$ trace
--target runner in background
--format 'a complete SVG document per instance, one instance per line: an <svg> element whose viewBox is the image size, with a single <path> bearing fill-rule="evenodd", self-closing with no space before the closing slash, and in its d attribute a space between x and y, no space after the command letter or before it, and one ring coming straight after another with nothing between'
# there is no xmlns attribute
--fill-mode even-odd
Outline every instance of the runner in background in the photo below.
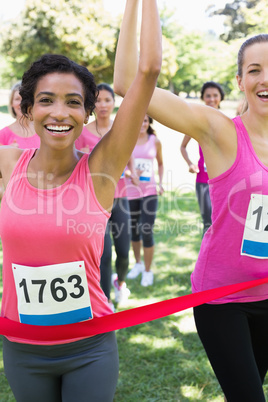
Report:
<svg viewBox="0 0 268 402"><path fill-rule="evenodd" d="M20 107L21 99L19 92L21 81L19 81L11 88L8 105L8 109L11 115L15 120L12 124L1 129L0 132L0 145L10 145L14 147L18 147L22 149L33 148L38 148L40 145L40 139L36 133L35 134L33 123L27 119L23 118ZM2 179L0 179L0 198L1 200L3 195L4 189Z"/></svg>
<svg viewBox="0 0 268 402"><path fill-rule="evenodd" d="M104 292L108 299L112 309L115 309L111 299L111 283L114 287L115 301L118 306L123 306L128 299L130 292L126 284L125 279L128 271L129 261L130 237L130 218L129 207L126 190L126 177L130 178L133 183L137 185L139 181L135 173L134 162L134 158L131 157L126 168L122 174L116 187L113 206L111 216L108 222L107 229L105 233L104 248L100 266L101 274L101 285ZM105 134L109 131L113 123L111 116L113 112L115 104L115 98L113 89L107 83L102 83L97 86L99 92L94 113L95 115L95 120L86 125L83 130L80 137L76 141L76 148L86 152L91 153L94 148ZM116 273L112 274L112 245L111 234L112 234L116 257L115 265Z"/></svg>
<svg viewBox="0 0 268 402"><path fill-rule="evenodd" d="M162 184L164 170L161 143L156 136L152 125L153 121L152 118L146 115L143 122L138 140L133 152L136 167L139 178L139 185L137 186L129 182L127 188L131 218L131 234L132 246L136 262L134 266L126 276L130 279L134 279L142 272L141 285L145 287L153 285L153 273L151 269L154 253L154 243L153 228L157 212L158 198L157 192L162 195L164 191ZM154 173L154 162L155 158L157 162L159 181L159 190L157 191L157 186ZM142 261L141 250L143 247L143 254L144 264Z"/></svg>
<svg viewBox="0 0 268 402"><path fill-rule="evenodd" d="M203 223L203 236L211 225L211 203L209 191L208 178L207 170L206 165L204 161L204 157L200 145L199 146L199 157L198 166L192 162L190 158L186 149L191 137L185 134L180 149L183 157L187 163L189 168L189 172L196 174L196 193L198 201L200 211ZM209 81L204 83L201 90L201 99L204 101L205 105L219 109L220 107L220 103L224 98L224 93L222 88L217 82Z"/></svg>
<svg viewBox="0 0 268 402"><path fill-rule="evenodd" d="M40 138L35 132L33 123L29 119L25 119L22 114L20 106L21 102L21 96L19 92L21 81L18 81L11 89L9 100L8 108L11 115L15 120L12 124L1 129L0 132L0 145L11 145L23 149L34 148L38 148L40 145Z"/></svg>

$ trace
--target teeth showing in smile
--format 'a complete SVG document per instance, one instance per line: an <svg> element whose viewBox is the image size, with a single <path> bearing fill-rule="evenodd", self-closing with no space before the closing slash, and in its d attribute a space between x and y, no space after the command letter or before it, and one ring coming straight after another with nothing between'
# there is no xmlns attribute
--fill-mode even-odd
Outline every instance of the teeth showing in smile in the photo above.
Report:
<svg viewBox="0 0 268 402"><path fill-rule="evenodd" d="M68 125L63 126L59 126L49 125L45 127L47 128L47 130L54 132L67 132L71 130L71 126L66 126Z"/></svg>
<svg viewBox="0 0 268 402"><path fill-rule="evenodd" d="M259 92L258 95L259 97L263 97L267 98L268 96L268 91L261 91L263 92Z"/></svg>

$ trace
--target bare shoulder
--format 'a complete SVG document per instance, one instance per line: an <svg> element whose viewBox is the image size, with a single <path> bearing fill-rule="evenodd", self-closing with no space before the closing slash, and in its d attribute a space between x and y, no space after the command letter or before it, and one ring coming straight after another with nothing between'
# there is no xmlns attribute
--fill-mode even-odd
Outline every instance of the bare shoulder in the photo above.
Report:
<svg viewBox="0 0 268 402"><path fill-rule="evenodd" d="M236 131L235 124L232 118L231 118L220 111L219 113L218 111L217 118L215 119L211 119L212 128L215 135L223 140L227 140L227 142L232 141L233 141L236 136Z"/></svg>
<svg viewBox="0 0 268 402"><path fill-rule="evenodd" d="M160 139L156 137L155 140L155 146L158 152L162 150L162 144L160 140L158 140Z"/></svg>
<svg viewBox="0 0 268 402"><path fill-rule="evenodd" d="M0 155L1 157L0 164L2 164L2 161L6 163L6 162L11 161L9 162L15 161L17 162L24 150L19 148L8 146L0 146Z"/></svg>
<svg viewBox="0 0 268 402"><path fill-rule="evenodd" d="M0 168L1 176L6 184L7 184L17 162L24 150L13 147L5 146L0 146Z"/></svg>

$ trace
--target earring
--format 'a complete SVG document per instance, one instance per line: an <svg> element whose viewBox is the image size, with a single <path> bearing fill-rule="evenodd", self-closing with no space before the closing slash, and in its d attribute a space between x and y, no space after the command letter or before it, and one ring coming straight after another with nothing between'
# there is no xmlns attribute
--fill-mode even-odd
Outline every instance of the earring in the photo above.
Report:
<svg viewBox="0 0 268 402"><path fill-rule="evenodd" d="M29 114L28 119L31 121L33 121L32 115L31 117Z"/></svg>
<svg viewBox="0 0 268 402"><path fill-rule="evenodd" d="M89 117L85 118L84 124L87 124L89 119L87 118Z"/></svg>

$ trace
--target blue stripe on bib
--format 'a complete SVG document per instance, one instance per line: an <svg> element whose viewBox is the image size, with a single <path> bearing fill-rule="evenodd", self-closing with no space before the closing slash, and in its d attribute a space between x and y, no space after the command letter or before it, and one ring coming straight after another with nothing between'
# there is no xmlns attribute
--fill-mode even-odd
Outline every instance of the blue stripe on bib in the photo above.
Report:
<svg viewBox="0 0 268 402"><path fill-rule="evenodd" d="M34 325L44 326L63 325L75 323L87 320L92 318L92 311L91 306L80 309L62 313L55 314L41 315L30 315L20 314L20 322L25 324Z"/></svg>
<svg viewBox="0 0 268 402"><path fill-rule="evenodd" d="M257 242L244 239L242 249L242 253L253 256L257 257L261 257L265 258L268 257L268 243Z"/></svg>

